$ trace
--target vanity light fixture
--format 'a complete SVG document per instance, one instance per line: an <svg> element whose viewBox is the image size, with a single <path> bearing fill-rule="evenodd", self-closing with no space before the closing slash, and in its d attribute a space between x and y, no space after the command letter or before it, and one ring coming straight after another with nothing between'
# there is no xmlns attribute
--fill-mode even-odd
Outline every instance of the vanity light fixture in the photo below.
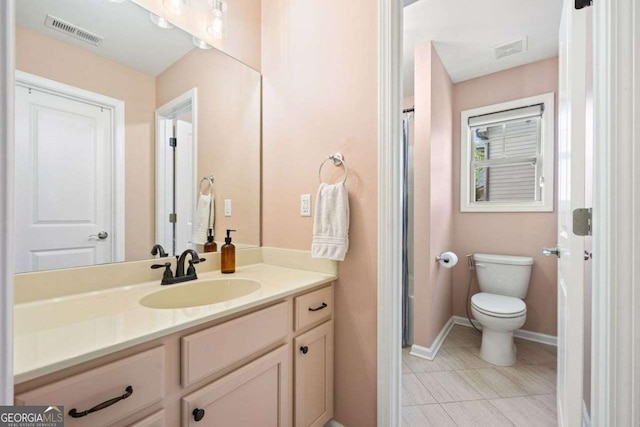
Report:
<svg viewBox="0 0 640 427"><path fill-rule="evenodd" d="M212 49L212 46L205 42L205 41L194 36L193 36L192 40L194 45L199 48L205 50Z"/></svg>
<svg viewBox="0 0 640 427"><path fill-rule="evenodd" d="M169 21L162 17L150 12L150 20L161 29L168 29L173 28L173 26Z"/></svg>
<svg viewBox="0 0 640 427"><path fill-rule="evenodd" d="M213 16L211 23L207 28L207 32L213 37L219 39L227 38L227 4L224 0L210 0L209 3L211 7Z"/></svg>
<svg viewBox="0 0 640 427"><path fill-rule="evenodd" d="M172 14L182 16L180 15L185 15L188 11L190 4L190 0L163 0L163 4L165 8L169 10Z"/></svg>

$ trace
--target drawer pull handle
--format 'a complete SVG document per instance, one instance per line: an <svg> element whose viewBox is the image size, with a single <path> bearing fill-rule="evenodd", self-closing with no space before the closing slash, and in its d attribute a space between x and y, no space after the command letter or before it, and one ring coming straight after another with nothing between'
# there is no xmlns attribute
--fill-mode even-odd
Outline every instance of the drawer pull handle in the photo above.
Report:
<svg viewBox="0 0 640 427"><path fill-rule="evenodd" d="M308 346L302 346L301 345L300 350L303 354L307 354L309 350Z"/></svg>
<svg viewBox="0 0 640 427"><path fill-rule="evenodd" d="M133 390L132 386L126 386L126 393L120 396L110 399L95 406L85 411L79 412L74 408L71 409L68 414L74 418L78 418L83 417L92 413L106 408L120 401L128 398L133 394Z"/></svg>
<svg viewBox="0 0 640 427"><path fill-rule="evenodd" d="M314 308L309 308L308 310L312 312L318 311L323 309L327 307L327 304L323 302L320 307Z"/></svg>
<svg viewBox="0 0 640 427"><path fill-rule="evenodd" d="M205 414L205 410L200 408L195 408L192 413L195 421L198 422L202 420L204 418Z"/></svg>

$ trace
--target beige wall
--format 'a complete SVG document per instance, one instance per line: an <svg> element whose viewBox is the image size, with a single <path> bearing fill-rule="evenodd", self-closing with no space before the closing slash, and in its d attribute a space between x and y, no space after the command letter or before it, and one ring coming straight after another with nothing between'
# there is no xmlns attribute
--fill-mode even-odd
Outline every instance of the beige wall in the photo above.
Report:
<svg viewBox="0 0 640 427"><path fill-rule="evenodd" d="M163 5L163 0L132 0L136 3L153 12L166 18L180 28L206 41L211 45L257 70L261 70L261 0L229 0L227 16L228 37L221 40L212 37L205 31L212 17L206 1L192 2L192 6L195 10L197 4L206 5L183 16L171 15ZM277 7L270 3L270 7Z"/></svg>
<svg viewBox="0 0 640 427"><path fill-rule="evenodd" d="M377 222L377 34L377 9L369 0L352 0L331 5L321 2L283 0L263 5L262 57L263 89L263 244L267 246L309 250L312 236L312 218L299 216L299 194L312 193L314 204L318 183L318 166L330 154L340 150L345 156L351 172L347 184L351 212L350 247L345 261L340 264L335 299L335 419L346 426L374 426L376 422L376 398ZM342 173L337 168L327 165L327 175Z"/></svg>
<svg viewBox="0 0 640 427"><path fill-rule="evenodd" d="M453 131L454 139L453 151L454 251L462 258L467 254L480 252L489 253L523 255L535 257L527 299L527 319L523 329L556 336L557 310L557 262L555 258L544 257L541 253L542 246L554 246L556 241L557 212L521 213L460 213L460 111L552 92L556 93L557 104L558 74L558 58L552 58L463 82L454 85ZM465 299L469 273L465 262L463 258L453 271L453 315L465 316Z"/></svg>
<svg viewBox="0 0 640 427"><path fill-rule="evenodd" d="M452 305L451 270L443 268L435 262L435 257L445 251L452 250L453 231L452 226L452 119L453 85L436 51L430 42L417 46L415 52L415 111L414 170L414 253L415 266L414 281L414 343L424 347L430 347L439 332L452 315Z"/></svg>
<svg viewBox="0 0 640 427"><path fill-rule="evenodd" d="M234 242L251 245L260 245L260 74L225 54L214 49L205 51L194 49L158 76L156 82L157 108L196 86L198 92L198 178L215 175L214 189L216 205L215 224L215 241L223 240L225 229L235 229ZM224 199L232 199L232 217L224 217Z"/></svg>
<svg viewBox="0 0 640 427"><path fill-rule="evenodd" d="M155 228L155 151L154 144L155 78L110 60L95 55L87 51L47 37L28 29L18 26L16 30L16 69L124 101L125 105L125 175L125 220L126 224L125 237L125 248L126 260L136 260L150 258L149 252L154 242Z"/></svg>

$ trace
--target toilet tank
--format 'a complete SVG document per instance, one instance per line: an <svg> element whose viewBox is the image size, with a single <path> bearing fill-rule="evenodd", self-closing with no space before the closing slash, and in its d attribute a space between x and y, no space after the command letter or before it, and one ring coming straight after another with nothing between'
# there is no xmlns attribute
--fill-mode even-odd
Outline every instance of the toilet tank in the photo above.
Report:
<svg viewBox="0 0 640 427"><path fill-rule="evenodd" d="M473 255L476 268L477 277L480 291L494 294L514 297L524 299L528 289L533 258L522 256L515 256L491 254L482 254L478 253Z"/></svg>

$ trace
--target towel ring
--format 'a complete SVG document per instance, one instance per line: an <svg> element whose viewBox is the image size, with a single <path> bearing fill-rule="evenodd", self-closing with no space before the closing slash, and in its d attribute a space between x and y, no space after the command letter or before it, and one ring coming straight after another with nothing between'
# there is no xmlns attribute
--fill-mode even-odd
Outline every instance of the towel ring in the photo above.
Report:
<svg viewBox="0 0 640 427"><path fill-rule="evenodd" d="M348 177L349 170L344 157L340 152L331 155L322 162L320 166L318 171L318 175L320 183L322 183L322 178L321 176L322 168L327 161L332 160L334 165L337 167L341 165L344 167L345 171L344 179L340 182L345 183Z"/></svg>
<svg viewBox="0 0 640 427"><path fill-rule="evenodd" d="M206 190L210 194L212 193L214 181L214 175L209 175L211 176L203 177L201 180L199 184L199 189L201 194L205 195L205 194L202 190L202 186L203 182L207 182L208 186Z"/></svg>

